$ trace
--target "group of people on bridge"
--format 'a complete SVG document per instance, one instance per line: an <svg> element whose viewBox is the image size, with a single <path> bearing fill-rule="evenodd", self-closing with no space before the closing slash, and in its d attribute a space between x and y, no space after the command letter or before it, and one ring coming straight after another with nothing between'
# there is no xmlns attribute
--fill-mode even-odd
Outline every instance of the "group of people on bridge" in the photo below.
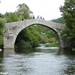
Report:
<svg viewBox="0 0 75 75"><path fill-rule="evenodd" d="M37 18L37 19L41 19L44 20L44 17L38 15ZM33 16L33 19L35 19L35 16Z"/></svg>
<svg viewBox="0 0 75 75"><path fill-rule="evenodd" d="M37 18L38 19L46 20L44 18L44 17L38 15ZM36 19L34 15L32 18L35 19ZM25 18L22 18L22 22L24 19Z"/></svg>

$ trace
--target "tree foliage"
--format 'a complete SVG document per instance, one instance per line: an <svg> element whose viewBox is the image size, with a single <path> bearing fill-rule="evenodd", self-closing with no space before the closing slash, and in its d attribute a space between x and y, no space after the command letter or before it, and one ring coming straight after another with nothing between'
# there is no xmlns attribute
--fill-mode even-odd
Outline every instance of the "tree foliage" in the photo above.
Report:
<svg viewBox="0 0 75 75"><path fill-rule="evenodd" d="M64 4L65 5L60 7L60 11L62 12L62 16L63 16L65 21L65 25L63 31L62 30L62 35L64 39L68 40L70 47L73 47L71 48L75 47L75 0L65 0ZM66 30L66 28L67 28L67 29Z"/></svg>
<svg viewBox="0 0 75 75"><path fill-rule="evenodd" d="M40 34L41 36L42 34L41 39L42 37L41 41L45 43L50 42L54 42L56 41L51 41L52 38L55 38L58 42L57 34L51 29L47 27L39 25L37 25L37 30Z"/></svg>
<svg viewBox="0 0 75 75"><path fill-rule="evenodd" d="M24 19L29 19L30 17L30 15L32 12L29 8L24 2L23 4L19 4L17 7L17 11L20 16L21 14Z"/></svg>
<svg viewBox="0 0 75 75"><path fill-rule="evenodd" d="M6 12L5 15L5 17L7 21L7 24L9 22L13 22L21 20L17 13L15 11L14 13L10 12Z"/></svg>
<svg viewBox="0 0 75 75"><path fill-rule="evenodd" d="M6 20L1 18L0 19L0 48L4 47L3 46L3 38L4 30L3 29L5 25Z"/></svg>
<svg viewBox="0 0 75 75"><path fill-rule="evenodd" d="M64 18L63 17L59 17L61 18L51 20L51 21L59 23L64 24Z"/></svg>
<svg viewBox="0 0 75 75"><path fill-rule="evenodd" d="M28 46L28 49L31 48L38 46L39 45L40 34L36 31L35 26L30 26L24 29L19 34L16 40L16 43L15 43L19 50L20 49L19 47L22 45L22 41L26 47L22 46L27 49ZM20 44L21 44L21 45ZM20 45L20 46L19 45Z"/></svg>
<svg viewBox="0 0 75 75"><path fill-rule="evenodd" d="M17 10L14 12L6 12L4 15L5 19L6 17L7 22L13 22L22 20L23 17L23 19L27 19L31 18L30 15L32 12L29 8L24 2L23 4L20 4L17 6ZM1 13L0 16L3 16Z"/></svg>

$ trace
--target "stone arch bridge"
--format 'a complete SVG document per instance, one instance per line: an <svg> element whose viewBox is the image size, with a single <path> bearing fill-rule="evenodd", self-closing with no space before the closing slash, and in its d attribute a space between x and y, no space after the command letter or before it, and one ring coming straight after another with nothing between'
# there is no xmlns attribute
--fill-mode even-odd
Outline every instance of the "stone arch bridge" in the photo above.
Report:
<svg viewBox="0 0 75 75"><path fill-rule="evenodd" d="M30 19L28 20L20 21L16 22L6 23L5 27L4 31L5 29L4 33L5 31L4 38L4 49L9 49L14 48L14 46L16 39L18 35L21 31L22 30L27 27L34 24L35 25L36 24L40 24L45 26L51 29L56 32L56 33L58 36L59 41L60 45L60 48L64 48L64 45L60 35L60 32L63 26L62 24L49 21L38 19Z"/></svg>

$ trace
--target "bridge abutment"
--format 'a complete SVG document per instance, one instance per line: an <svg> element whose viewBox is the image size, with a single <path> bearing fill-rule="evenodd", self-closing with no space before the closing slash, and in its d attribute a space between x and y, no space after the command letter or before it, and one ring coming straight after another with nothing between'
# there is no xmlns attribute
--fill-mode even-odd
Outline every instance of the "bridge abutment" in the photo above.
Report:
<svg viewBox="0 0 75 75"><path fill-rule="evenodd" d="M4 49L14 49L14 37L9 35L5 35L4 38Z"/></svg>

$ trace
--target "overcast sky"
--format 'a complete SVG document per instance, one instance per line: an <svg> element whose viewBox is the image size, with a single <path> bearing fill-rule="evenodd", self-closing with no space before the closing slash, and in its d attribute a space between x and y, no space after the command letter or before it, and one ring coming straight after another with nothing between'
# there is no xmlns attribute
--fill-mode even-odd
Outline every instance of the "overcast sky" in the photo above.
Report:
<svg viewBox="0 0 75 75"><path fill-rule="evenodd" d="M12 12L16 11L17 8L16 7L20 4L24 3L27 4L31 11L34 13L35 17L39 15L43 17L47 20L56 19L60 17L61 17L61 13L59 9L60 5L63 5L64 4L64 0L0 0L1 1L0 6L0 13L4 14L4 13L8 12Z"/></svg>

